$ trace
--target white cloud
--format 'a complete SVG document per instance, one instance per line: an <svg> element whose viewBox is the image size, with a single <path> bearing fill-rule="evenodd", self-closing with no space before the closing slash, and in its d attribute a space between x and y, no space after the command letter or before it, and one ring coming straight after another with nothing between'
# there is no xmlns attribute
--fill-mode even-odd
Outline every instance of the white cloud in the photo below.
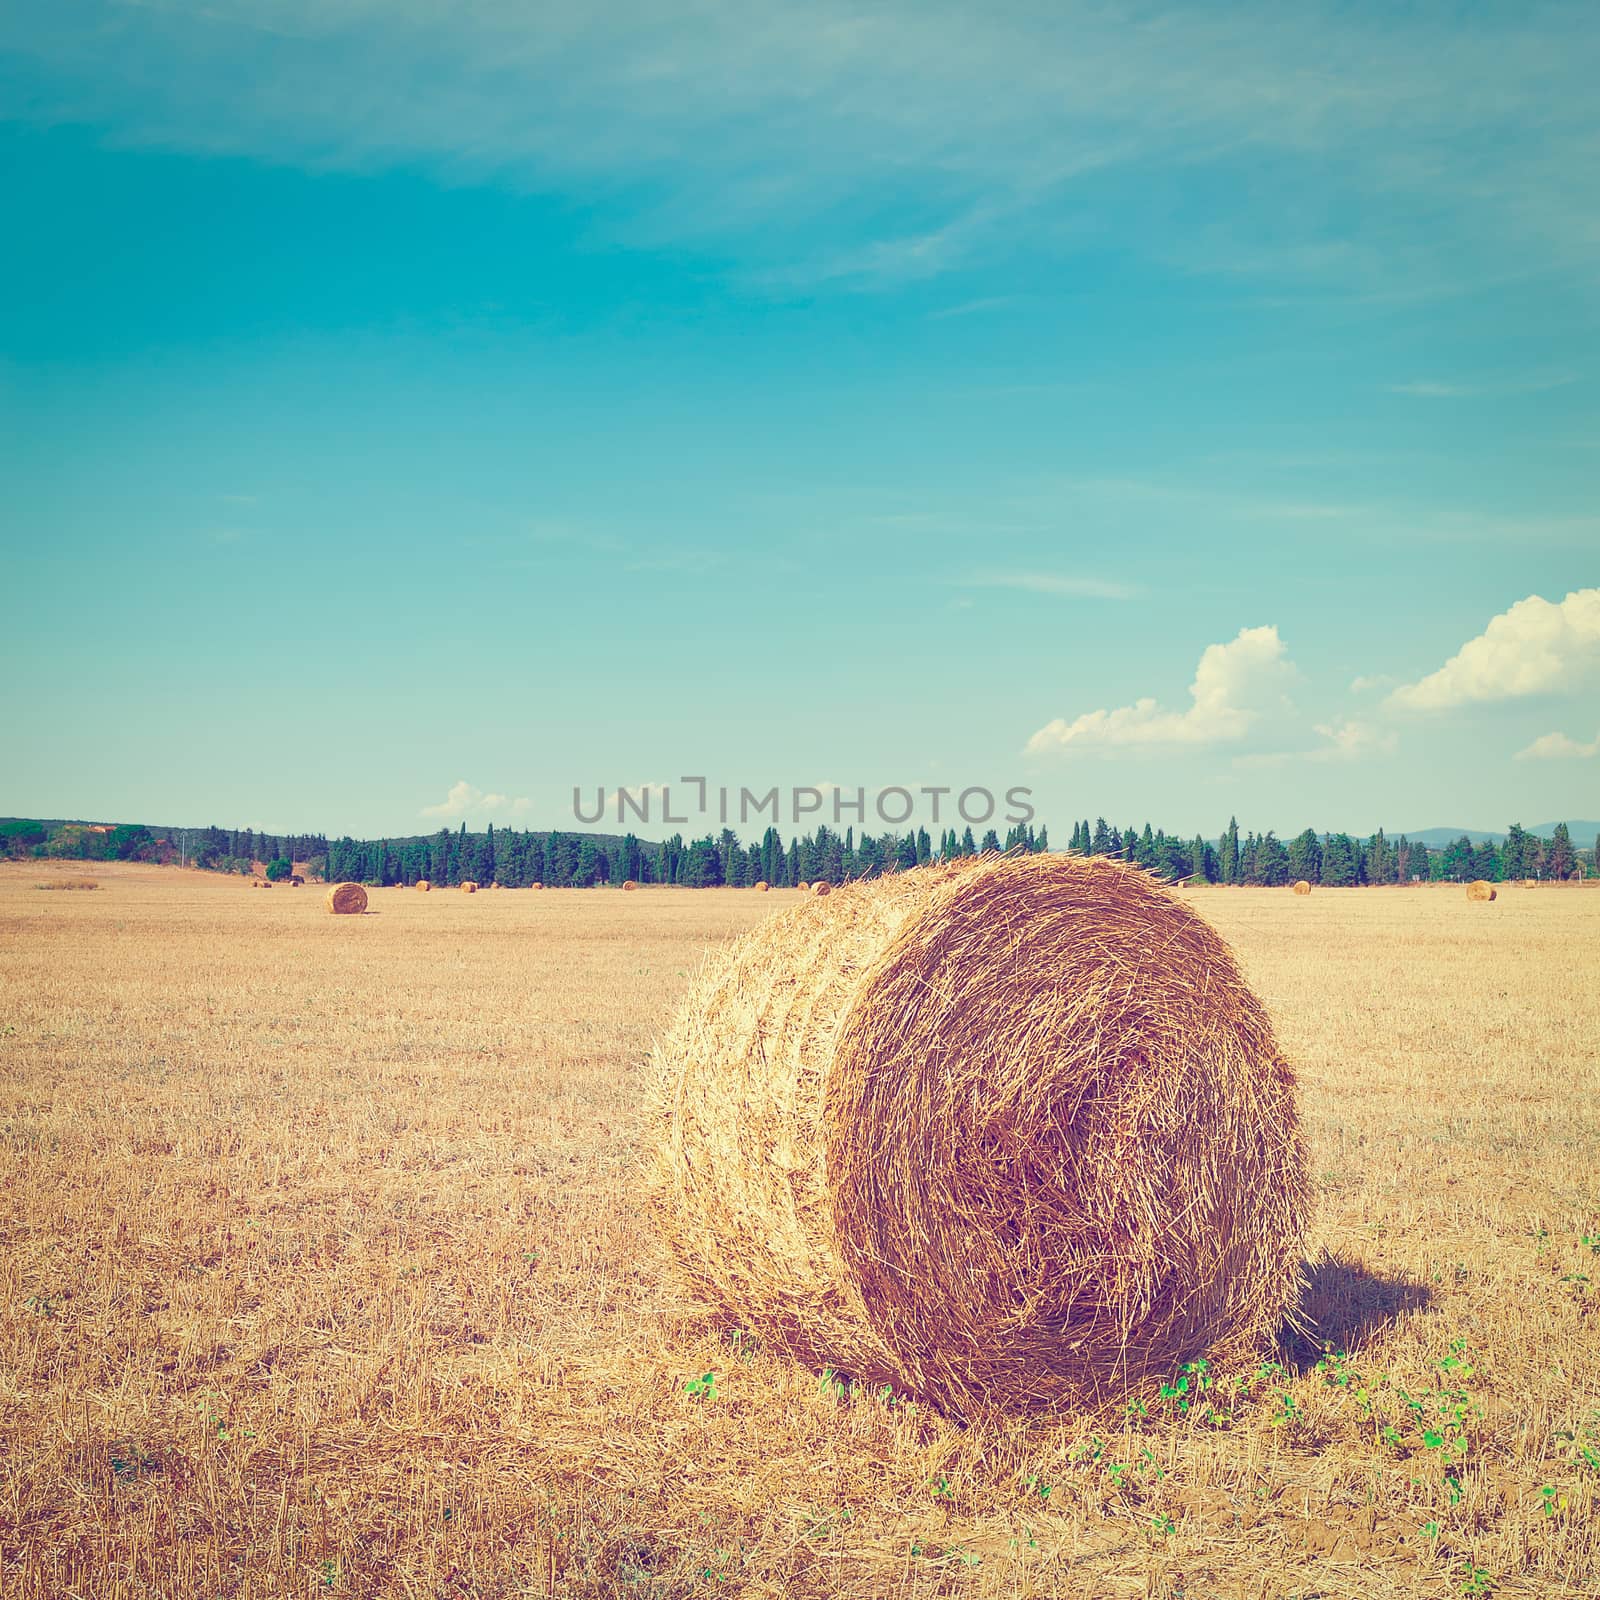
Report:
<svg viewBox="0 0 1600 1600"><path fill-rule="evenodd" d="M1086 576L1032 572L983 572L961 580L963 586L1012 589L1029 592L1064 597L1121 600L1132 598L1135 591L1123 583Z"/></svg>
<svg viewBox="0 0 1600 1600"><path fill-rule="evenodd" d="M522 815L530 809L531 803L527 797L512 798L500 793L486 793L463 779L453 784L443 802L423 807L420 814L424 817L446 820Z"/></svg>
<svg viewBox="0 0 1600 1600"><path fill-rule="evenodd" d="M1556 690L1567 686L1600 660L1600 587L1571 592L1558 604L1532 595L1492 618L1481 635L1469 640L1440 668L1415 683L1400 686L1390 694L1385 704L1417 711L1441 710L1471 703L1503 700Z"/></svg>
<svg viewBox="0 0 1600 1600"><path fill-rule="evenodd" d="M1241 741L1264 716L1288 709L1287 690L1296 673L1275 625L1242 629L1233 641L1209 645L1202 655L1189 691L1193 704L1185 711L1162 710L1154 698L1142 698L1130 706L1085 712L1070 721L1058 717L1033 734L1025 749L1032 754L1063 748L1151 746L1200 746Z"/></svg>
<svg viewBox="0 0 1600 1600"><path fill-rule="evenodd" d="M1581 743L1560 732L1553 732L1541 736L1516 754L1515 759L1546 759L1591 758L1600 753L1600 732L1592 742Z"/></svg>
<svg viewBox="0 0 1600 1600"><path fill-rule="evenodd" d="M1368 755L1390 753L1397 745L1397 735L1391 730L1383 729L1362 721L1340 718L1331 723L1315 725L1315 732L1329 742L1308 752L1307 759L1316 762L1354 760Z"/></svg>
<svg viewBox="0 0 1600 1600"><path fill-rule="evenodd" d="M1391 674L1374 674L1372 675L1359 675L1351 681L1350 688L1351 693L1363 693L1392 686L1395 681Z"/></svg>

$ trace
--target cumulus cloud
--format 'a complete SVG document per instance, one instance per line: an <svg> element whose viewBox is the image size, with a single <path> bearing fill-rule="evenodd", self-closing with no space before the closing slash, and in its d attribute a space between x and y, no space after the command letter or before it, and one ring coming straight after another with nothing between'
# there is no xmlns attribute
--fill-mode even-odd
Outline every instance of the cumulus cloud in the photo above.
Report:
<svg viewBox="0 0 1600 1600"><path fill-rule="evenodd" d="M1028 754L1063 748L1155 746L1200 746L1241 741L1264 715L1288 709L1287 690L1296 673L1275 625L1242 629L1234 640L1206 647L1189 690L1192 703L1185 711L1162 710L1153 697L1142 698L1130 706L1085 712L1070 721L1058 717L1034 733L1026 747Z"/></svg>
<svg viewBox="0 0 1600 1600"><path fill-rule="evenodd" d="M486 816L506 816L521 815L530 809L531 802L525 797L512 798L500 793L488 793L461 779L452 785L443 802L423 807L420 814L425 817L447 820Z"/></svg>
<svg viewBox="0 0 1600 1600"><path fill-rule="evenodd" d="M1562 688L1600 660L1600 587L1573 591L1556 604L1534 594L1492 618L1481 635L1469 640L1440 668L1415 683L1399 686L1389 696L1385 704L1415 711L1443 710L1470 703L1505 700Z"/></svg>
<svg viewBox="0 0 1600 1600"><path fill-rule="evenodd" d="M1600 755L1600 732L1594 740L1584 744L1561 732L1553 732L1541 736L1516 754L1516 759L1549 759L1590 758Z"/></svg>

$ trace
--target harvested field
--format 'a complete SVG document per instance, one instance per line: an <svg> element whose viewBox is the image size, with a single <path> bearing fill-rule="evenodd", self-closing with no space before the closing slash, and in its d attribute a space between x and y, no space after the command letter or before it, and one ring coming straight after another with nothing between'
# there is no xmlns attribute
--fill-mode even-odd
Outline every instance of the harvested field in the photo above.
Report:
<svg viewBox="0 0 1600 1600"><path fill-rule="evenodd" d="M1257 1361L1179 1372L1143 1412L952 1424L926 1406L782 1359L686 1299L643 1221L641 1062L706 946L801 902L796 892L653 890L624 904L609 894L383 897L354 928L326 915L316 896L244 900L234 880L162 868L98 865L98 894L37 894L48 870L27 862L0 873L0 1593L22 1597L681 1595L729 1594L1212 1597L1580 1596L1600 1590L1600 994L1600 895L1505 891L1488 917L1454 885L1408 892L1195 890L1184 899L1231 942L1300 1079L1315 1195L1309 1312L1319 1328Z"/></svg>

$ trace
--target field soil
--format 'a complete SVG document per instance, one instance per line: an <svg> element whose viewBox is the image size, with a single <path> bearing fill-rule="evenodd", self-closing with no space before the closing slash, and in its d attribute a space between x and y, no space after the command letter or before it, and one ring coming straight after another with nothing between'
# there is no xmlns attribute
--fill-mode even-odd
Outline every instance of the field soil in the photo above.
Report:
<svg viewBox="0 0 1600 1600"><path fill-rule="evenodd" d="M1159 1596L1159 1600L1597 1595L1600 1579L1600 892L1503 887L1495 904L1470 904L1461 889L1189 892L1189 900L1234 946L1300 1075L1317 1199L1303 1327L1252 1362L1173 1373L1163 1395L1100 1415L950 1423L925 1406L787 1361L683 1296L647 1224L641 1194L641 1063L706 949L794 902L793 891L373 891L367 916L330 917L318 892L250 893L248 882L167 868L0 865L0 1596L23 1600L310 1596L483 1600L545 1595Z"/></svg>

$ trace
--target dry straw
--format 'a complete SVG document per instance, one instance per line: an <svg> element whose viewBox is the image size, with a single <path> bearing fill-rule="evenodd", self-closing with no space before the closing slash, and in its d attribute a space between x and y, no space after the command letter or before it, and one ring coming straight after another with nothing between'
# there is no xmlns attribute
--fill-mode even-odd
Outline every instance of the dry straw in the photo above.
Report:
<svg viewBox="0 0 1600 1600"><path fill-rule="evenodd" d="M1480 880L1471 881L1467 886L1467 896L1469 900L1476 901L1493 902L1496 898L1496 888L1486 880Z"/></svg>
<svg viewBox="0 0 1600 1600"><path fill-rule="evenodd" d="M328 888L325 895L325 904L329 912L340 915L353 915L365 912L368 905L367 891L360 883L344 882Z"/></svg>
<svg viewBox="0 0 1600 1600"><path fill-rule="evenodd" d="M995 1405L1018 1409L1102 1404L1206 1351L1254 1348L1278 1328L1298 1297L1308 1185L1292 1075L1227 947L1200 918L1138 869L1104 859L1043 854L927 868L842 887L824 901L805 900L745 935L703 970L654 1056L654 1208L676 1260L695 1290L742 1325L805 1361L919 1394L962 1417Z"/></svg>
<svg viewBox="0 0 1600 1600"><path fill-rule="evenodd" d="M479 887L478 881L472 880L462 880L459 887L462 892L468 894L476 893Z"/></svg>
<svg viewBox="0 0 1600 1600"><path fill-rule="evenodd" d="M1305 880L1299 880L1293 884L1293 894L1303 896L1309 895L1312 891L1310 883Z"/></svg>

